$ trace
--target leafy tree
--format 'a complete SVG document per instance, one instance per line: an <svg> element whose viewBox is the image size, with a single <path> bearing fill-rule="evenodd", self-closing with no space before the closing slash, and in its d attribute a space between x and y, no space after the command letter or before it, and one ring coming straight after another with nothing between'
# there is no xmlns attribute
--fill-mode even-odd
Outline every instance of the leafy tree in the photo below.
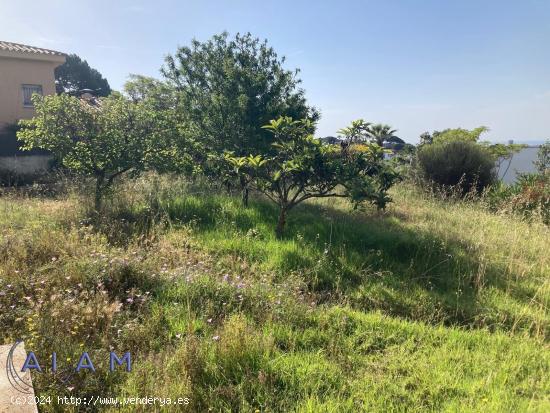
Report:
<svg viewBox="0 0 550 413"><path fill-rule="evenodd" d="M370 135L369 133L371 124L370 122L367 122L362 119L358 119L353 121L348 127L343 128L338 131L339 134L345 136L344 142L344 147L348 147L352 145L364 143L369 141Z"/></svg>
<svg viewBox="0 0 550 413"><path fill-rule="evenodd" d="M368 145L369 151L355 151L352 145L336 146L324 145L312 135L313 126L311 120L306 119L295 121L288 117L280 117L263 127L274 135L271 155L259 155L243 157L236 157L230 154L226 154L229 163L241 174L247 177L254 188L262 193L279 207L279 216L275 234L280 238L283 234L288 214L296 205L313 198L342 197L349 198L356 208L367 200L382 209L390 199L386 192L398 176L383 160L382 148L374 145ZM354 138L350 134L349 141Z"/></svg>
<svg viewBox="0 0 550 413"><path fill-rule="evenodd" d="M209 159L204 156L204 164L209 167L207 172L217 175L225 173L218 168L226 163L221 162L224 151L232 151L237 157L251 154L265 154L271 150L272 136L262 128L269 120L282 116L317 119L320 115L315 109L307 105L303 90L299 88L300 81L297 77L298 71L286 70L283 66L284 62L266 42L254 37L249 33L244 35L237 34L233 39L225 32L205 42L193 40L190 47L181 47L174 56L168 56L162 73L178 93L178 107L188 123L196 138L202 142L204 154L209 152L216 158L216 162L205 162ZM245 182L240 182L241 189L246 192ZM247 199L244 195L243 200L246 205Z"/></svg>
<svg viewBox="0 0 550 413"><path fill-rule="evenodd" d="M248 202L249 188L250 183L253 181L254 168L264 165L265 161L261 155L251 155L244 157L236 157L234 152L225 152L221 161L218 158L218 162L224 162L226 166L223 170L224 178L224 182L226 183L230 180L238 180L238 181L243 189L241 196L243 205L247 206Z"/></svg>
<svg viewBox="0 0 550 413"><path fill-rule="evenodd" d="M144 104L160 119L164 119L164 124L169 124L171 128L170 132L163 135L165 141L168 136L169 142L164 142L164 151L155 164L155 169L160 172L177 172L191 175L202 172L200 167L207 157L204 146L192 138L193 133L190 129L190 124L186 120L184 114L179 110L176 90L168 82L150 77L139 75L130 75L123 89L124 93L132 102Z"/></svg>
<svg viewBox="0 0 550 413"><path fill-rule="evenodd" d="M21 129L18 133L18 138L24 142L24 149L40 148L52 152L62 165L71 171L95 178L95 210L100 211L103 197L116 178L125 173L137 173L150 165L161 162L159 158L165 158L165 152L170 155L170 141L165 138L172 129L168 119L161 117L146 105L134 103L120 96L113 96L90 102L63 94L55 96L32 96L36 114L33 119L21 121Z"/></svg>
<svg viewBox="0 0 550 413"><path fill-rule="evenodd" d="M446 129L442 131L435 131L432 135L433 139L433 143L443 143L453 141L478 142L480 138L481 134L489 131L489 127L481 126L471 130L460 128L450 129Z"/></svg>
<svg viewBox="0 0 550 413"><path fill-rule="evenodd" d="M169 85L168 83L154 78L141 75L131 74L128 81L124 85L124 94L130 98L133 102L142 102L147 101L158 110L175 110L177 106L176 94L174 88Z"/></svg>
<svg viewBox="0 0 550 413"><path fill-rule="evenodd" d="M96 96L105 97L111 93L111 89L107 80L102 76L100 72L95 69L90 67L86 60L83 60L75 54L67 55L66 62L55 69L55 74L56 90L58 94L65 93L74 94L83 89L90 89L94 91Z"/></svg>
<svg viewBox="0 0 550 413"><path fill-rule="evenodd" d="M377 144L381 147L383 147L385 143L399 144L404 145L405 142L400 138L395 135L398 130L392 129L389 125L381 124L377 124L373 125L369 125L368 130L368 135L373 142Z"/></svg>

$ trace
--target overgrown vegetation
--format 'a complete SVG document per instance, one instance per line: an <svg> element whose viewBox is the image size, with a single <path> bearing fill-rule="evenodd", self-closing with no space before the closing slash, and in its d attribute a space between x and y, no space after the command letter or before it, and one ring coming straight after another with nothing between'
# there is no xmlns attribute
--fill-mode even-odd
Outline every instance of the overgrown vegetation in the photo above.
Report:
<svg viewBox="0 0 550 413"><path fill-rule="evenodd" d="M478 142L486 128L446 130L425 135L416 155L389 126L358 120L340 131L341 138L324 144L313 136L318 112L307 104L295 72L283 69L283 62L269 46L248 34L231 38L225 33L203 43L196 41L167 58L162 80L133 75L122 94L90 100L68 96L34 97L37 117L23 122L18 135L28 149L47 149L70 175L40 195L39 186L2 191L0 203L0 340L9 344L20 338L45 361L56 350L63 371L33 375L37 395L188 397L190 411L337 411L550 411L550 326L549 229L539 220L524 221L514 214L495 214L500 201L512 197L487 188L493 181L496 157L519 149ZM520 183L521 211L548 210L547 152L542 151L539 174ZM108 351L132 353L134 371L108 373ZM74 372L74 364L85 349L97 364L98 372ZM406 169L444 190L425 191L402 177ZM407 149L389 162L384 155L399 148ZM54 404L42 407L47 411L68 408Z"/></svg>
<svg viewBox="0 0 550 413"><path fill-rule="evenodd" d="M486 195L485 198L490 210L497 212L511 212L530 220L539 220L550 226L550 163L549 159L550 149L550 141L540 146L538 153L538 158L535 162L538 171L531 173L518 174L517 181L510 185L500 183L491 188Z"/></svg>
<svg viewBox="0 0 550 413"><path fill-rule="evenodd" d="M320 113L314 108L307 105L304 91L299 86L301 81L297 76L299 71L284 68L285 57L279 57L275 51L267 42L254 37L249 33L232 37L225 32L204 42L193 40L190 47L180 47L174 55L169 55L162 70L167 86L177 97L176 108L187 126L186 139L198 143L199 149L196 153L196 158L202 166L202 172L217 178L228 175L221 160L225 151L232 151L237 157L270 153L272 136L261 127L281 116L317 121ZM245 205L248 199L247 180L229 181L225 184L240 187Z"/></svg>
<svg viewBox="0 0 550 413"><path fill-rule="evenodd" d="M56 349L60 363L72 367L85 347L103 368L109 347L119 352L130 351L135 359L133 373L80 372L66 383L47 373L32 376L38 395L153 395L191 398L190 410L295 411L421 410L546 411L550 404L548 333L550 292L547 254L548 228L487 212L474 203L443 201L429 197L406 185L392 191L395 203L383 217L372 211L350 213L345 200L301 204L289 219L285 239L274 237L277 209L258 196L244 209L238 199L203 184L149 175L134 181L122 181L105 204L104 226L93 228L86 222L87 209L77 194L55 199L11 195L0 198L0 317L2 340L9 343L20 337L45 360Z"/></svg>

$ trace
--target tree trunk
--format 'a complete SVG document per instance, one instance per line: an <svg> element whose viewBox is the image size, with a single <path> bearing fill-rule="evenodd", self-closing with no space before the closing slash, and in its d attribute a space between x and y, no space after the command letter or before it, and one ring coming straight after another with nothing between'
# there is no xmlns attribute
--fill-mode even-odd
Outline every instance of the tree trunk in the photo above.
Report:
<svg viewBox="0 0 550 413"><path fill-rule="evenodd" d="M247 208L248 206L249 192L248 185L244 177L240 176L240 182L242 194L242 203L243 207Z"/></svg>
<svg viewBox="0 0 550 413"><path fill-rule="evenodd" d="M284 232L284 227L285 229L287 211L286 207L284 207L280 209L279 217L276 229L276 238L278 239L282 239Z"/></svg>
<svg viewBox="0 0 550 413"><path fill-rule="evenodd" d="M248 187L244 187L242 190L242 205L246 208L248 207L249 191Z"/></svg>
<svg viewBox="0 0 550 413"><path fill-rule="evenodd" d="M100 175L96 177L96 179L95 198L94 199L94 209L96 213L99 213L101 209L102 204L103 192L104 187L103 189L104 175Z"/></svg>

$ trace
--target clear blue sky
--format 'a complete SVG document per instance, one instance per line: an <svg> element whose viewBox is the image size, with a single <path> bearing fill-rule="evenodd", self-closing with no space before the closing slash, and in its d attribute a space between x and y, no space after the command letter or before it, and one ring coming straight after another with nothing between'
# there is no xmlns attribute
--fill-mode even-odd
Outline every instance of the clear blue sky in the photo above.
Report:
<svg viewBox="0 0 550 413"><path fill-rule="evenodd" d="M114 89L120 89L129 73L158 76L165 55L174 52L178 45L186 45L193 37L203 40L226 29L231 33L249 31L260 38L267 38L279 54L287 56L288 68L299 67L309 101L321 110L322 118L318 129L319 135L329 135L356 118L392 124L408 142L415 142L422 131L460 126L470 128L485 124L492 129L487 138L495 141L544 139L550 137L550 0L485 1L481 0L322 1L284 0L167 1L71 0L26 1L0 0L0 39L50 48L80 55L106 76Z"/></svg>

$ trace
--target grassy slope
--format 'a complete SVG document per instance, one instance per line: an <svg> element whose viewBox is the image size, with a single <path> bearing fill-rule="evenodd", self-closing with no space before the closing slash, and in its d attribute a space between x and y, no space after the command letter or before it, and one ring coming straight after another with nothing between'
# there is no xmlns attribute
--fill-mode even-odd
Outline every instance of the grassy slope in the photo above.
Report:
<svg viewBox="0 0 550 413"><path fill-rule="evenodd" d="M395 203L384 217L362 213L350 214L345 204L332 201L306 205L294 211L285 240L273 238L274 208L257 199L244 211L235 199L220 195L190 195L168 184L168 190L157 182L123 193L122 199L110 206L110 218L101 235L81 222L81 213L72 211L75 200L0 199L0 293L0 341L23 337L29 347L45 353L63 348L63 357L74 359L83 349L96 349L94 355L99 361L110 344L120 351L131 349L136 367L130 375L82 374L72 379L70 389L59 382L50 387L51 377L34 376L41 394L113 394L191 397L190 410L212 410L383 411L546 411L550 409L549 293L548 228L486 213L475 205L442 203L422 197L404 186L395 191ZM152 224L144 231L143 222L160 217L162 223Z"/></svg>

